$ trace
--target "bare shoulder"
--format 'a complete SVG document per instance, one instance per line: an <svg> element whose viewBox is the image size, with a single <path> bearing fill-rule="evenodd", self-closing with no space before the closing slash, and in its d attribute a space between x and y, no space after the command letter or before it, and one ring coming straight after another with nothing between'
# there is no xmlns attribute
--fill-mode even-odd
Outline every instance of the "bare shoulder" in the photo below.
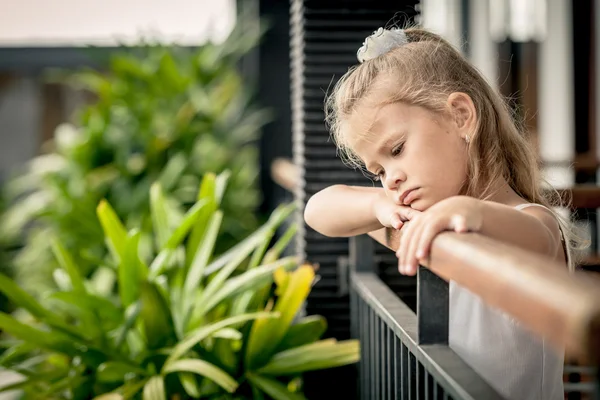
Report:
<svg viewBox="0 0 600 400"><path fill-rule="evenodd" d="M562 238L560 225L558 221L557 216L549 209L545 207L537 205L531 205L519 211L530 215L534 217L541 222L544 227L546 228L553 238L553 240L556 245L561 245L557 248L562 248ZM562 254L562 251L556 253L558 254Z"/></svg>

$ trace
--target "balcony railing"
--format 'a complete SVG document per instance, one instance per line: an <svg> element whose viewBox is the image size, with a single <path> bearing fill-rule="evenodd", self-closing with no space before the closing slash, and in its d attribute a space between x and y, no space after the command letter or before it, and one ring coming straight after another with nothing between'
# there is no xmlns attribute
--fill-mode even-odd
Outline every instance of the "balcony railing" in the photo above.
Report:
<svg viewBox="0 0 600 400"><path fill-rule="evenodd" d="M353 270L351 274L351 318L353 335L360 339L362 347L359 386L360 399L499 399L503 398L457 355L448 347L448 281L452 280L479 296L484 302L509 314L537 334L566 349L567 353L587 365L597 366L600 361L600 280L581 274L570 275L564 266L517 248L474 234L463 235L444 233L434 240L429 266L419 268L417 279L417 309L416 315L380 280L373 269L373 241L368 237L352 238L350 260ZM598 397L596 371L589 368L583 372L596 376L596 383L587 385L587 395ZM583 391L580 384L577 391Z"/></svg>

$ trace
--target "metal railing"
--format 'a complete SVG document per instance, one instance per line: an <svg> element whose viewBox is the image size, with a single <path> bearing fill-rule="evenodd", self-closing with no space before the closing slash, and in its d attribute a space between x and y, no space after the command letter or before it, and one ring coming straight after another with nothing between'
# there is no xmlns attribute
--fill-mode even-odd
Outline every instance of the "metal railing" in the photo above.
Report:
<svg viewBox="0 0 600 400"><path fill-rule="evenodd" d="M553 268L552 262L514 247L501 244L477 235L458 235L446 233L435 239L428 268L421 266L418 271L417 307L416 314L380 280L373 268L374 243L370 237L363 236L350 239L351 289L351 312L352 334L361 341L362 353L359 369L358 393L360 399L434 399L499 399L503 398L455 353L448 346L448 281L453 280L480 296L484 302L500 309L516 318L535 332L566 348L567 352L590 365L597 365L600 360L600 282L591 282L589 277L569 275L564 267ZM589 398L598 399L598 379L594 369L587 368L585 372L593 371L595 380L586 384ZM502 295L507 289L510 284L511 296ZM567 383L565 389L567 397L572 389Z"/></svg>

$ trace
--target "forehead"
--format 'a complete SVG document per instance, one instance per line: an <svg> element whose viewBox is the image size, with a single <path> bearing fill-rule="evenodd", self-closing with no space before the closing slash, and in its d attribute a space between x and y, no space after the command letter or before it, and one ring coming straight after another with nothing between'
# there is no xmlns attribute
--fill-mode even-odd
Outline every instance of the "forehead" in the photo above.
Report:
<svg viewBox="0 0 600 400"><path fill-rule="evenodd" d="M349 146L360 154L360 148L371 145L380 145L391 140L389 136L394 133L405 131L411 123L412 118L410 107L402 103L392 103L377 106L365 105L359 105L348 119L344 127L344 135Z"/></svg>

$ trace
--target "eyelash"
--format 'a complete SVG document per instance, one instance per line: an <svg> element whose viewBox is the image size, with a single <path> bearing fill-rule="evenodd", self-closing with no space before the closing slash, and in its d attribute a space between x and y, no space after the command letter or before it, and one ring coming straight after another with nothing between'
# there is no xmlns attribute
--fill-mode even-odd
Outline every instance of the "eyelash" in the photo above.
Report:
<svg viewBox="0 0 600 400"><path fill-rule="evenodd" d="M401 154L404 148L404 143L400 143L392 149L391 153L393 157L395 157ZM381 181L381 180L382 175L384 175L385 171L381 170L374 174L373 175L371 179L374 181Z"/></svg>

